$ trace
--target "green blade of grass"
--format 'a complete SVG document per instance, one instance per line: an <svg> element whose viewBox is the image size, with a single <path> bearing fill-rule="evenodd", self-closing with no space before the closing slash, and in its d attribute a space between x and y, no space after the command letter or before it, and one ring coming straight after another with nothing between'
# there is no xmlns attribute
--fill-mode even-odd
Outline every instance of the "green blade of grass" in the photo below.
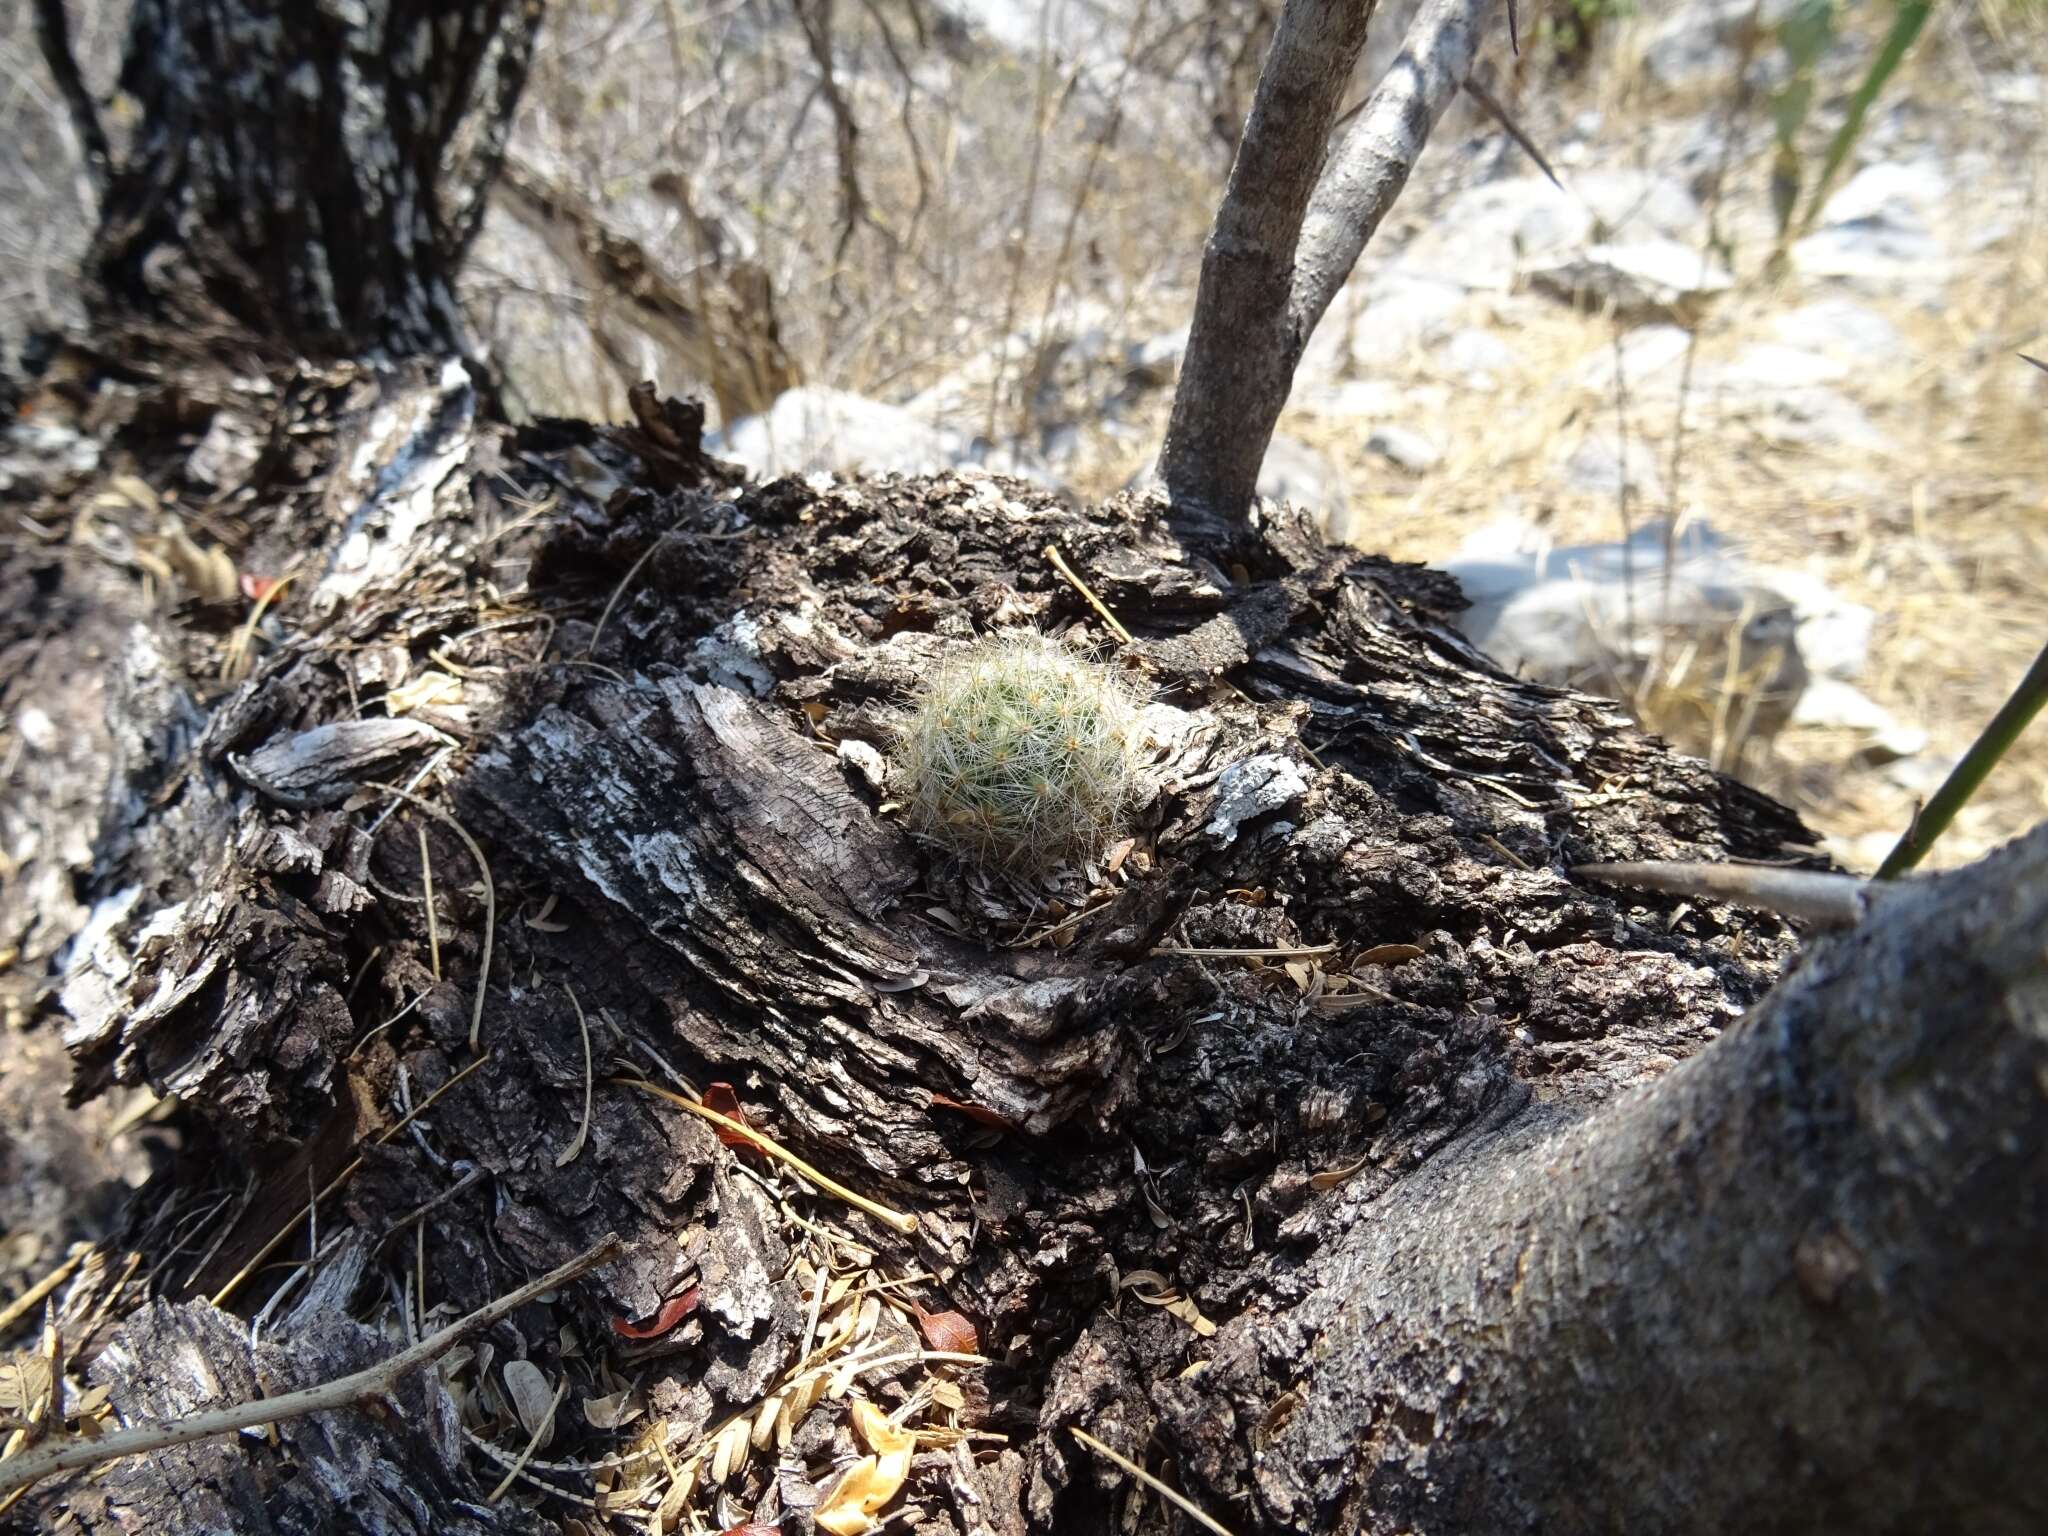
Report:
<svg viewBox="0 0 2048 1536"><path fill-rule="evenodd" d="M1901 876L1915 867L2009 748L2048 701L2048 646L2044 646L2021 682L1912 823L1876 873L1879 880Z"/></svg>
<svg viewBox="0 0 2048 1536"><path fill-rule="evenodd" d="M1847 105L1844 118L1829 144L1819 175L1813 185L1799 232L1803 234L1811 230L1842 166L1858 138L1869 110L1918 37L1933 7L1933 0L1901 0L1895 7L1893 22L1878 53Z"/></svg>

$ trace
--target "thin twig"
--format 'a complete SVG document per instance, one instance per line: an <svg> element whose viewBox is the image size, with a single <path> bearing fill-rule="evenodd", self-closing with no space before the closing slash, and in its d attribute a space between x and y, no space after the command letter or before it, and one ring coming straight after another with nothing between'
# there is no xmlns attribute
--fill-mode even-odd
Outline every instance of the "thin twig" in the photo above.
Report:
<svg viewBox="0 0 2048 1536"><path fill-rule="evenodd" d="M422 864L423 895L430 950L430 972L437 983L442 979L437 918L435 910L431 858L424 826L416 828Z"/></svg>
<svg viewBox="0 0 2048 1536"><path fill-rule="evenodd" d="M663 531L629 567L606 602L586 647L585 660L592 658L612 611L641 569L654 554L679 529L673 527Z"/></svg>
<svg viewBox="0 0 2048 1536"><path fill-rule="evenodd" d="M742 1137L785 1164L814 1185L861 1210L898 1232L907 1235L918 1230L918 1218L912 1214L900 1213L856 1193L821 1172L759 1131L712 1110L700 1103L644 1079L615 1077L612 1082L621 1086L635 1087L675 1104L728 1132Z"/></svg>
<svg viewBox="0 0 2048 1536"><path fill-rule="evenodd" d="M547 1412L537 1420L524 1449L486 1499L487 1505L495 1505L517 1480L539 1446L542 1439L550 1427L568 1386L568 1378L566 1372L555 1390Z"/></svg>
<svg viewBox="0 0 2048 1536"><path fill-rule="evenodd" d="M625 1244L610 1233L582 1255L503 1296L379 1364L317 1386L103 1435L94 1440L73 1440L45 1446L0 1463L0 1493L23 1487L55 1474L364 1402L389 1394L410 1373L434 1361L466 1337L490 1327L542 1293L559 1288L622 1253Z"/></svg>
<svg viewBox="0 0 2048 1536"><path fill-rule="evenodd" d="M1126 644L1132 643L1133 637L1103 602L1071 568L1064 559L1056 543L1045 546L1044 554L1055 569L1099 614L1117 637Z"/></svg>
<svg viewBox="0 0 2048 1536"><path fill-rule="evenodd" d="M1230 1531L1181 1493L1076 1425L1068 1425L1069 1432L1084 1445L1148 1487L1217 1536L1234 1536Z"/></svg>
<svg viewBox="0 0 2048 1536"><path fill-rule="evenodd" d="M374 784L370 787L398 797L422 812L440 821L461 839L477 864L484 884L486 908L480 967L473 1004L468 1047L473 1053L478 1049L481 1017L493 948L495 927L495 889L490 869L480 846L467 830L449 813L404 789L392 785Z"/></svg>
<svg viewBox="0 0 2048 1536"><path fill-rule="evenodd" d="M27 1315L70 1276L92 1250L90 1244L81 1243L74 1246L70 1254L57 1266L20 1296L0 1311L0 1336L4 1336L21 1318Z"/></svg>
<svg viewBox="0 0 2048 1536"><path fill-rule="evenodd" d="M312 1202L277 1233L218 1291L210 1298L212 1306L221 1307L239 1287L297 1228L299 1221L311 1215L318 1200L326 1198L338 1190L363 1165L364 1157L357 1156L321 1190ZM370 1145L383 1145L447 1093L491 1059L487 1053L474 1060L455 1074L400 1120L374 1138Z"/></svg>
<svg viewBox="0 0 2048 1536"><path fill-rule="evenodd" d="M565 1166L576 1158L585 1145L590 1122L593 1092L593 1064L588 1021L572 988L564 982L564 988L575 1011L581 1033L584 1067L584 1081L585 1091L582 1115L578 1130L572 1141L558 1156L555 1163L556 1168Z"/></svg>
<svg viewBox="0 0 2048 1536"><path fill-rule="evenodd" d="M1305 946L1279 946L1259 948L1217 948L1158 946L1149 951L1152 956L1171 956L1209 958L1302 958L1326 955L1336 952L1338 946L1334 943Z"/></svg>

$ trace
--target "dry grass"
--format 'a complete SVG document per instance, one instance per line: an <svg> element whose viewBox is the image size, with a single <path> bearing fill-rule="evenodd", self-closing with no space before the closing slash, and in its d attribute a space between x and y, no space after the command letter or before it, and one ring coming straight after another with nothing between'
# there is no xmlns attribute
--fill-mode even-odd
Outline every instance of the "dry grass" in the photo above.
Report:
<svg viewBox="0 0 2048 1536"><path fill-rule="evenodd" d="M1406 559L1443 560L1471 530L1511 513L1535 522L1560 545L1612 539L1658 515L1702 516L1762 565L1807 571L1880 616L1862 688L1905 723L1930 734L1927 768L1962 752L2041 648L2048 607L2048 380L2013 354L2042 348L2035 297L2048 289L2048 112L1997 117L1982 99L1982 71L1951 37L1935 37L1898 87L1943 124L1932 150L1983 149L2032 177L2019 218L1960 262L1938 298L1868 291L1845 295L1887 316L1905 339L1903 354L1839 382L1885 437L1876 449L1769 442L1745 421L1719 418L1707 393L1689 398L1681 475L1672 475L1677 411L1672 391L1633 382L1627 413L1631 463L1654 459L1669 499L1622 510L1615 497L1571 493L1554 467L1585 432L1616 430L1616 397L1581 383L1582 371L1613 355L1613 324L1503 295L1490 326L1512 343L1517 362L1484 393L1434 372L1420 355L1391 370L1409 407L1399 419L1446 447L1443 465L1415 482L1365 453L1366 425L1294 412L1282 428L1321 449L1347 473L1357 541ZM1858 766L1859 735L1793 726L1751 776L1798 807L1852 864L1873 867L1939 777ZM1719 303L1698 331L1697 363L1703 373L1770 335L1775 316L1836 291L1812 281L1769 282L1758 269L1769 242L1762 140L1731 167L1723 219L1751 260L1742 285ZM2017 748L1934 852L1933 865L1959 864L2048 817L2048 734L2037 730ZM2048 30L2042 10L2005 16L2021 58L2048 59ZM1643 714L1655 726L1703 702L1660 695L1653 685ZM1645 110L1624 82L1594 86L1609 112ZM1960 175L1952 217L1969 230L1980 190Z"/></svg>

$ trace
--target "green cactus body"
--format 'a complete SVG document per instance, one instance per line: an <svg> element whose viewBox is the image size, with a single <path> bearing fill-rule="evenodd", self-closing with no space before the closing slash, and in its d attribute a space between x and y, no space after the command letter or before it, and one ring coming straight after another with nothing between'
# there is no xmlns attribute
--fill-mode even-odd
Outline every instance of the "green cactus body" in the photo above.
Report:
<svg viewBox="0 0 2048 1536"><path fill-rule="evenodd" d="M899 742L897 758L910 825L924 838L985 865L1032 871L1099 853L1115 837L1134 798L1140 771L1140 695L1108 668L1076 654L1049 637L1027 632L986 638L940 666L919 697Z"/></svg>

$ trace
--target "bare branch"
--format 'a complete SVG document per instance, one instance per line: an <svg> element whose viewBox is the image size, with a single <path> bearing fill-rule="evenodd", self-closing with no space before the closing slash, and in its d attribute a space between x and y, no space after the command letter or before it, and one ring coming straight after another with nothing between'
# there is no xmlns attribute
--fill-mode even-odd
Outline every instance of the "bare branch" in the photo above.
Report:
<svg viewBox="0 0 2048 1536"><path fill-rule="evenodd" d="M1160 472L1177 505L1226 519L1240 518L1251 499L1270 434L1287 396L1306 333L1294 329L1294 256L1324 161L1325 136L1364 44L1374 5L1343 0L1291 0L1281 15L1204 256L1186 357L1160 461Z"/></svg>
<svg viewBox="0 0 2048 1536"><path fill-rule="evenodd" d="M1501 0L1428 0L1411 26L1399 56L1326 158L1325 143L1365 37L1372 6L1332 0L1290 0L1276 34L1205 255L1186 358L1159 467L1185 528L1215 533L1243 516L1253 497L1259 469L1308 338L1403 186L1433 127L1472 69L1480 32Z"/></svg>
<svg viewBox="0 0 2048 1536"><path fill-rule="evenodd" d="M167 1423L144 1425L90 1439L75 1439L46 1445L0 1462L0 1495L25 1487L51 1475L371 1400L392 1390L406 1375L436 1360L464 1338L489 1327L542 1293L559 1287L617 1256L624 1246L616 1236L609 1235L577 1258L501 1297L381 1363L315 1387L202 1412Z"/></svg>
<svg viewBox="0 0 2048 1536"><path fill-rule="evenodd" d="M1427 0L1406 36L1401 51L1333 151L1303 226L1296 266L1294 315L1304 341L1349 275L1363 249L1403 189L1434 127L1471 72L1480 37L1501 0Z"/></svg>

